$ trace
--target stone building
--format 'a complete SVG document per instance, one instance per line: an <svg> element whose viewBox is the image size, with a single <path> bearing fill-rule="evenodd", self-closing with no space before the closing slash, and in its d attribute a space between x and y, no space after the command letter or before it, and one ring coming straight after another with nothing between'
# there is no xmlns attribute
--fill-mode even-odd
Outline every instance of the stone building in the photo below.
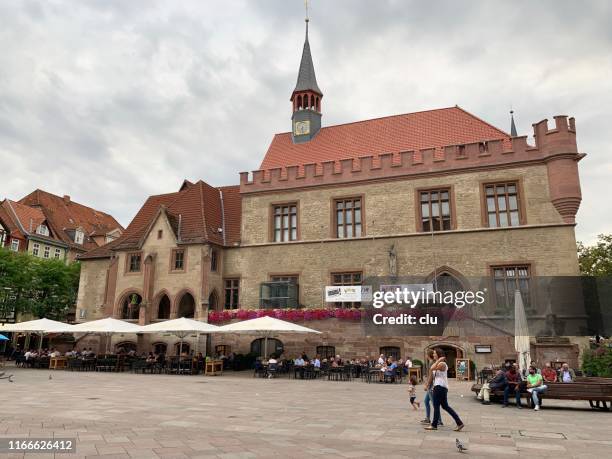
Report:
<svg viewBox="0 0 612 459"><path fill-rule="evenodd" d="M244 310L283 308L302 310L296 317L324 334L310 337L280 338L275 345L289 355L299 352L361 357L380 353L423 359L427 347L445 345L453 356L475 359L478 365L515 358L512 336L466 336L382 337L366 336L359 322L334 318L315 320L303 311L333 307L352 308L356 304L325 304L325 285L355 285L372 276L416 276L428 281L443 276L465 287L468 278L490 277L496 291L496 303L507 312L517 287L528 298L530 280L536 276L571 276L579 274L574 229L581 196L577 162L584 156L577 151L575 119L556 115L551 126L546 119L533 125L534 143L516 134L513 122L510 135L457 106L330 126L322 125L323 94L316 81L307 30L296 86L291 96L292 131L275 135L258 171L240 173L240 185L216 188L202 182L184 182L177 192L150 197L118 240L80 256L82 267L78 304L83 321L111 315L143 324L182 316L205 320L243 310L237 317L249 316ZM260 352L260 341L248 337L212 337L215 352ZM113 338L148 351L153 346L171 353L177 339L165 337L130 336ZM578 344L572 344L549 352L576 364ZM390 274L389 251L393 251L393 270ZM481 355L476 348L491 351Z"/></svg>

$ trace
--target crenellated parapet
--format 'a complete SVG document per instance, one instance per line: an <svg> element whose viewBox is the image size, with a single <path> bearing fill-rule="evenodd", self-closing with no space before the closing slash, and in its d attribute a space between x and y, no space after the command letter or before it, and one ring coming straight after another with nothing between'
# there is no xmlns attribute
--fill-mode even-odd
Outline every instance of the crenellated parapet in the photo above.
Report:
<svg viewBox="0 0 612 459"><path fill-rule="evenodd" d="M574 119L566 116L555 116L555 128L549 128L547 119L533 125L534 130L535 146L529 145L526 136L501 139L493 139L480 142L366 156L329 161L240 173L240 190L242 194L268 192L386 179L425 175L444 174L462 171L507 167L524 163L539 162L548 164L551 198L556 208L567 222L572 222L580 201L580 189L576 162L583 156L578 154Z"/></svg>

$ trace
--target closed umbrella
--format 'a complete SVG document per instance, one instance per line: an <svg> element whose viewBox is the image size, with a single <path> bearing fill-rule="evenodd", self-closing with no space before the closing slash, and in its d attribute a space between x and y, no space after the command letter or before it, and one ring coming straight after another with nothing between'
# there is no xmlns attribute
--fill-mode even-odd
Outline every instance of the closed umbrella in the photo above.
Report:
<svg viewBox="0 0 612 459"><path fill-rule="evenodd" d="M207 334L217 332L220 328L220 327L204 322L182 317L181 318L154 323L141 327L141 333L170 333L180 338L179 357L182 353L182 349L183 339L187 336L194 333L198 334L203 333Z"/></svg>
<svg viewBox="0 0 612 459"><path fill-rule="evenodd" d="M319 331L268 316L247 320L226 325L219 328L218 333L256 334L264 337L264 357L267 358L267 346L268 338L274 335L283 334L295 334L308 333L321 334Z"/></svg>
<svg viewBox="0 0 612 459"><path fill-rule="evenodd" d="M515 309L514 313L515 323L515 349L518 355L520 372L524 375L530 361L530 335L522 296L518 288L515 292Z"/></svg>
<svg viewBox="0 0 612 459"><path fill-rule="evenodd" d="M127 334L134 333L142 333L143 327L139 326L139 325L109 317L110 318L101 319L77 324L72 327L71 331L75 333L87 333L102 334L108 337L113 334L123 333ZM110 339L107 339L107 352L109 349Z"/></svg>
<svg viewBox="0 0 612 459"><path fill-rule="evenodd" d="M73 331L73 326L69 324L48 319L44 318L11 324L6 324L0 327L0 331L5 332L16 332L35 333L39 334L41 338L39 341L39 349L42 348L42 338L44 334L53 333L69 333Z"/></svg>

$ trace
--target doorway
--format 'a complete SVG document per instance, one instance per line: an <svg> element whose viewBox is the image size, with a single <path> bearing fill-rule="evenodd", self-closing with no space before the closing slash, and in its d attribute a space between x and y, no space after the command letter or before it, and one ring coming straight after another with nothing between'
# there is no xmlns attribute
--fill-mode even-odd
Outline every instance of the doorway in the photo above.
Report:
<svg viewBox="0 0 612 459"><path fill-rule="evenodd" d="M425 361L427 361L427 352L436 348L441 348L445 352L447 365L448 365L448 371L447 376L450 378L456 378L455 364L457 358L464 358L465 353L460 347L452 344L444 343L440 343L438 344L433 344L429 346L425 349Z"/></svg>

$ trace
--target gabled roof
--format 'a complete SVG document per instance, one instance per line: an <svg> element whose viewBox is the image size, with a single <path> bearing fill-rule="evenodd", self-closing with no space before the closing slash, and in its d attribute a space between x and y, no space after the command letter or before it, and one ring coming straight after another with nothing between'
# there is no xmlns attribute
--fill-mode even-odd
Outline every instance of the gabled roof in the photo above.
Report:
<svg viewBox="0 0 612 459"><path fill-rule="evenodd" d="M0 222L4 227L12 236L22 238L26 236L19 228L14 212L13 213L9 206L8 200L4 199L0 204Z"/></svg>
<svg viewBox="0 0 612 459"><path fill-rule="evenodd" d="M240 240L240 205L239 186L234 186L215 188L202 181L194 183L185 181L178 192L149 197L132 221L117 240L81 255L79 259L107 258L115 251L126 250L137 250L141 248L152 226L162 213L166 215L179 244L204 243L208 242L220 245L232 245ZM225 231L221 230L225 224Z"/></svg>
<svg viewBox="0 0 612 459"><path fill-rule="evenodd" d="M46 222L45 216L40 209L32 207L8 199L4 201L7 203L7 207L10 213L12 213L15 222L21 231L25 234L35 233L36 230L41 224Z"/></svg>
<svg viewBox="0 0 612 459"><path fill-rule="evenodd" d="M290 132L275 135L259 169L266 169L353 158L369 155L374 156L385 153L393 153L498 139L510 139L508 134L462 109L457 107L452 107L373 119L322 128L312 140L302 143L293 143Z"/></svg>
<svg viewBox="0 0 612 459"><path fill-rule="evenodd" d="M98 246L91 238L86 237L83 245L76 244L73 239L75 229L82 229L87 237L104 234L118 228L124 229L111 215L73 201L67 196L61 197L38 189L18 201L22 204L38 208L45 216L49 225L59 239L74 248L87 250Z"/></svg>

